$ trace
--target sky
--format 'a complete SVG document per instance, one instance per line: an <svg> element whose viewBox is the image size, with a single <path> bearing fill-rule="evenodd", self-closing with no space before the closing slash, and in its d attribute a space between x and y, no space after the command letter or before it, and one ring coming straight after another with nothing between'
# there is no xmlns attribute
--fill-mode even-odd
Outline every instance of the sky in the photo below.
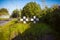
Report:
<svg viewBox="0 0 60 40"><path fill-rule="evenodd" d="M0 0L0 8L7 8L8 9L10 14L11 14L14 9L19 9L19 10L23 8L26 4L33 1L34 2L35 2L41 6L41 8L43 8L43 4L42 0ZM60 0L45 0L45 5L49 7L50 7L55 4L56 4L60 5Z"/></svg>

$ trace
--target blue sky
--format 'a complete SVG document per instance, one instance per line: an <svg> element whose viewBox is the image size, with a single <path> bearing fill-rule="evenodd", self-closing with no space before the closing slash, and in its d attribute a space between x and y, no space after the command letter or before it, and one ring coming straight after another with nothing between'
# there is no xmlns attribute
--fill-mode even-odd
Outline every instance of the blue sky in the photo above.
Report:
<svg viewBox="0 0 60 40"><path fill-rule="evenodd" d="M34 3L34 1L40 5L41 7L42 8L43 8L42 3L42 1L40 0L0 0L0 8L7 8L7 10L8 8L10 15L12 11L17 8L17 9L21 9L29 2L33 1ZM56 4L60 5L60 0L45 0L45 4L49 7L50 7L54 4Z"/></svg>

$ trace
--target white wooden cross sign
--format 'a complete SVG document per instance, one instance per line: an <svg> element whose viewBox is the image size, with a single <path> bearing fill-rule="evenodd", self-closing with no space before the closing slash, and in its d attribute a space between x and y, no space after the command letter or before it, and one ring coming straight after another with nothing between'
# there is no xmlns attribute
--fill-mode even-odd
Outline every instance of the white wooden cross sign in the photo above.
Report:
<svg viewBox="0 0 60 40"><path fill-rule="evenodd" d="M30 22L31 20L34 24L35 23L40 20L35 16L32 16L34 17L30 19ZM29 20L29 19L25 16L22 16L24 17L19 20L22 21L24 23L28 22Z"/></svg>
<svg viewBox="0 0 60 40"><path fill-rule="evenodd" d="M35 23L40 20L35 16L34 15L32 19L31 17L31 22L32 20L34 24Z"/></svg>
<svg viewBox="0 0 60 40"><path fill-rule="evenodd" d="M27 23L25 22L29 21L28 18L25 17L27 16L22 16L24 17L19 20L22 21L23 23Z"/></svg>

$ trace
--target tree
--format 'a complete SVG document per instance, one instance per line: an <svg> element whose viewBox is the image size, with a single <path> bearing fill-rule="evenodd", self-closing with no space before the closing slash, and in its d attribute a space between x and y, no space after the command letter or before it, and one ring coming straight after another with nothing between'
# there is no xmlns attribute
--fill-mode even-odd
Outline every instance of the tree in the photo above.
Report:
<svg viewBox="0 0 60 40"><path fill-rule="evenodd" d="M20 13L18 9L14 10L11 16L11 18L16 18L20 17Z"/></svg>
<svg viewBox="0 0 60 40"><path fill-rule="evenodd" d="M41 16L42 16L46 15L49 9L47 6L43 9L42 10L42 11L41 14L42 12Z"/></svg>
<svg viewBox="0 0 60 40"><path fill-rule="evenodd" d="M36 16L40 16L41 10L40 6L35 2L29 2L31 3L27 3L23 8L22 12L22 16L24 16L31 17L35 15Z"/></svg>
<svg viewBox="0 0 60 40"><path fill-rule="evenodd" d="M44 20L42 21L50 25L51 27L52 25L52 27L55 31L60 32L60 6L53 5L50 9L47 10L47 14L45 15L40 19Z"/></svg>
<svg viewBox="0 0 60 40"><path fill-rule="evenodd" d="M54 11L52 11L52 19L51 17L53 25L54 27L55 25L55 29L56 31L60 31L60 10L59 6L53 6Z"/></svg>
<svg viewBox="0 0 60 40"><path fill-rule="evenodd" d="M5 8L1 8L0 11L0 15L8 15L8 10Z"/></svg>

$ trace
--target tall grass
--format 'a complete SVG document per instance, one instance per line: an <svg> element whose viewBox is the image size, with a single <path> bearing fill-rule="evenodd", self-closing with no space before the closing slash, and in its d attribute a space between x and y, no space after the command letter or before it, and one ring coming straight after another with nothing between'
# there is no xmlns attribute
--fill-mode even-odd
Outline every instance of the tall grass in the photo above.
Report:
<svg viewBox="0 0 60 40"><path fill-rule="evenodd" d="M0 37L1 39L0 40L10 40L19 35L19 33L24 37L21 38L24 39L25 39L27 40L27 39L29 40L30 40L30 36L29 38L30 34L30 33L35 36L37 36L41 35L41 33L51 32L52 30L49 25L47 25L43 23L39 23L33 24L34 23L29 23L23 24L25 23L17 22L17 20L15 19L9 22L5 25L3 25L0 29L1 33L0 31ZM26 37L25 37L23 36L26 36ZM27 37L27 38L28 39L25 38ZM33 39L33 36L32 37ZM34 36L34 38L35 38L35 37Z"/></svg>

